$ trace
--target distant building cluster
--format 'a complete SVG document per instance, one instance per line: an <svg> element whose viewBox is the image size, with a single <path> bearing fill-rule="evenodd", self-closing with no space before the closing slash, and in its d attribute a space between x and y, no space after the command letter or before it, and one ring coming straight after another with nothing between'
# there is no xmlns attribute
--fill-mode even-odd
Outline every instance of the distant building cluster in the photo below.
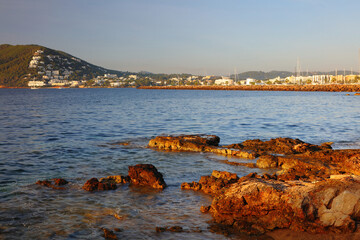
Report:
<svg viewBox="0 0 360 240"><path fill-rule="evenodd" d="M75 87L119 87L152 86L203 85L218 85L225 86L248 85L298 85L311 84L315 85L322 84L349 84L358 83L360 80L360 75L320 75L296 76L291 76L284 78L278 77L271 79L261 80L250 78L239 80L230 77L209 75L207 76L199 76L186 74L182 75L170 74L171 75L159 74L162 76L127 73L121 76L111 73L103 73L105 69L101 69L102 75L94 76L85 80L86 74L79 74L84 71L91 70L91 66L87 63L74 57L68 57L57 55L45 55L43 50L37 50L33 55L29 63L29 68L37 70L35 76L29 76L28 87L60 86Z"/></svg>
<svg viewBox="0 0 360 240"><path fill-rule="evenodd" d="M30 87L58 86L68 86L75 87L79 85L82 81L74 80L69 80L70 75L74 73L74 62L81 63L81 60L74 57L68 58L57 55L48 55L44 56L44 51L38 49L33 55L33 56L29 63L29 69L36 69L37 71L36 75L32 77L28 83L29 88ZM91 67L87 64L81 67L84 69Z"/></svg>

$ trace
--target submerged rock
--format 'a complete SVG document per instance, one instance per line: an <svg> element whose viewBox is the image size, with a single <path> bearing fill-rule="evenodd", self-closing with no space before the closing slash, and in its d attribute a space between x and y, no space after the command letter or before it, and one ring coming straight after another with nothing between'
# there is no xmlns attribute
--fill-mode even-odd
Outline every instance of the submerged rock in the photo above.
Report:
<svg viewBox="0 0 360 240"><path fill-rule="evenodd" d="M52 188L52 189L56 189L61 190L65 189L64 187L60 187L58 186L63 186L69 183L64 179L60 178L56 178L51 180L46 180L40 181L42 180L37 181L36 184Z"/></svg>
<svg viewBox="0 0 360 240"><path fill-rule="evenodd" d="M96 191L110 190L114 190L117 188L116 184L112 183L107 183L99 182L97 178L92 178L86 182L83 186L82 188L87 191L91 191L89 192Z"/></svg>
<svg viewBox="0 0 360 240"><path fill-rule="evenodd" d="M116 240L118 239L116 235L113 231L106 228L102 228L102 229L104 233L104 235L103 235L105 239L110 240Z"/></svg>
<svg viewBox="0 0 360 240"><path fill-rule="evenodd" d="M354 232L356 228L356 222L360 216L360 177L346 177L339 179L328 179L315 183L299 181L291 181L285 182L269 179L264 179L255 177L245 179L232 184L217 196L212 202L210 211L216 223L226 226L231 226L234 230L251 234L261 234L275 229L288 228L299 231L306 231L314 233L321 233L329 231L338 232Z"/></svg>
<svg viewBox="0 0 360 240"><path fill-rule="evenodd" d="M167 186L163 178L163 175L159 172L157 170L152 164L138 164L134 166L129 166L129 171L128 173L132 184L144 186L149 186L153 188L159 189L163 189Z"/></svg>
<svg viewBox="0 0 360 240"><path fill-rule="evenodd" d="M184 231L182 227L180 226L174 226L170 227L157 227L156 226L155 231L159 233L164 232L182 232Z"/></svg>

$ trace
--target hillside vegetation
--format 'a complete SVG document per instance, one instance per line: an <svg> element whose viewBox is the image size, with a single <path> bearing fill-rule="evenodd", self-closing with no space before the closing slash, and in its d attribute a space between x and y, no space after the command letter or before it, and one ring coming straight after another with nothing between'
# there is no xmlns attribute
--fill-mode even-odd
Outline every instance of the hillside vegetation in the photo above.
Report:
<svg viewBox="0 0 360 240"><path fill-rule="evenodd" d="M19 87L26 86L28 81L25 77L29 74L35 74L37 70L28 68L29 64L34 52L40 49L44 49L43 47L35 45L20 45L14 46L6 44L0 46L0 85L11 87Z"/></svg>

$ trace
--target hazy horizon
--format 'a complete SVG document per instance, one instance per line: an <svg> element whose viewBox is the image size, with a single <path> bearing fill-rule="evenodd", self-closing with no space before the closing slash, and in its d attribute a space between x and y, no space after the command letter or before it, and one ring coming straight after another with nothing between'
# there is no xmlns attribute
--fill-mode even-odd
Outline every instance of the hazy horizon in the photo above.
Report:
<svg viewBox="0 0 360 240"><path fill-rule="evenodd" d="M317 0L239 1L191 0L118 1L112 0L101 2L93 0L63 1L29 0L0 0L0 27L2 31L0 44L36 44L66 52L89 62L109 69L134 72L145 71L156 73L187 73L203 75L226 75L248 71L293 71L299 58L302 71L318 71L322 72L350 70L359 71L359 45L360 33L356 30L360 17L358 13L360 2L356 1Z"/></svg>

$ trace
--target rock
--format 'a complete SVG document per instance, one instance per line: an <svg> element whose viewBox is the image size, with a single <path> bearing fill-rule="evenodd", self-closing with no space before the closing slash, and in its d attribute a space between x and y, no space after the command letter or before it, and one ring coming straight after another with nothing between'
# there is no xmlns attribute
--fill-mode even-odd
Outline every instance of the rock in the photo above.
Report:
<svg viewBox="0 0 360 240"><path fill-rule="evenodd" d="M278 157L271 155L263 155L258 158L256 165L259 168L274 168L278 167Z"/></svg>
<svg viewBox="0 0 360 240"><path fill-rule="evenodd" d="M99 182L104 183L108 183L121 184L130 183L131 180L129 176L126 176L116 175L114 176L110 176L103 178L100 179Z"/></svg>
<svg viewBox="0 0 360 240"><path fill-rule="evenodd" d="M55 178L54 180L53 178L54 184L54 185L58 186L62 186L68 184L68 181L64 180L66 179L59 178Z"/></svg>
<svg viewBox="0 0 360 240"><path fill-rule="evenodd" d="M181 189L186 190L192 190L197 191L201 190L202 185L199 183L193 181L192 183L187 183L185 182L181 184Z"/></svg>
<svg viewBox="0 0 360 240"><path fill-rule="evenodd" d="M360 175L360 150L325 150L310 152L278 157L278 166L283 170L277 175L284 180L300 179L304 180L308 179L313 180L317 180L330 177L332 175Z"/></svg>
<svg viewBox="0 0 360 240"><path fill-rule="evenodd" d="M82 188L87 191L95 191L110 190L114 190L117 188L116 184L112 183L103 183L99 182L97 178L92 178L86 182L83 186Z"/></svg>
<svg viewBox="0 0 360 240"><path fill-rule="evenodd" d="M218 136L212 135L181 135L179 136L159 136L153 139L151 139L148 146L155 149L171 151L179 151L202 152L210 152L218 154L228 155L235 156L243 158L252 159L256 158L256 155L249 151L236 150L226 146L222 147L218 146L220 139Z"/></svg>
<svg viewBox="0 0 360 240"><path fill-rule="evenodd" d="M108 239L112 239L114 240L118 239L114 232L108 229L104 228L102 229L104 233L104 238L108 240Z"/></svg>
<svg viewBox="0 0 360 240"><path fill-rule="evenodd" d="M151 139L149 143L149 147L162 149L169 150L190 151L194 151L192 149L196 150L196 152L200 148L204 146L218 146L220 139L218 136L212 135L181 135L179 136L159 136L154 139Z"/></svg>
<svg viewBox="0 0 360 240"><path fill-rule="evenodd" d="M155 231L159 233L164 232L167 230L165 227L157 227L156 226Z"/></svg>
<svg viewBox="0 0 360 240"><path fill-rule="evenodd" d="M151 164L140 164L133 166L129 166L129 171L128 173L132 184L144 186L149 186L153 188L159 189L163 189L167 186L165 182L161 173L157 171L157 169Z"/></svg>
<svg viewBox="0 0 360 240"><path fill-rule="evenodd" d="M169 228L168 231L173 232L182 232L183 230L184 229L180 226L173 226Z"/></svg>
<svg viewBox="0 0 360 240"><path fill-rule="evenodd" d="M236 162L225 160L220 160L220 162L224 162L223 163L235 166L242 166L250 168L257 168L257 167L255 163L241 162Z"/></svg>
<svg viewBox="0 0 360 240"><path fill-rule="evenodd" d="M212 175L214 177L219 179L223 179L229 181L237 181L239 179L237 175L234 173L227 172L225 171L221 171L213 170Z"/></svg>
<svg viewBox="0 0 360 240"><path fill-rule="evenodd" d="M267 154L291 154L302 153L310 151L318 151L327 149L331 149L331 146L329 145L320 146L306 143L298 139L284 138L276 138L268 141L262 141L258 139L245 141L241 144L242 149L246 149L256 151L257 153L262 155Z"/></svg>
<svg viewBox="0 0 360 240"><path fill-rule="evenodd" d="M326 179L316 183L297 181L282 182L277 180L260 178L251 178L241 178L239 181L232 184L217 195L212 202L210 211L216 223L231 228L235 231L243 232L251 234L261 234L276 229L287 228L298 231L306 231L314 233L322 233L330 231L335 232L349 233L355 231L357 219L360 219L360 180L348 177L337 179Z"/></svg>
<svg viewBox="0 0 360 240"><path fill-rule="evenodd" d="M201 206L200 210L202 213L206 213L209 212L209 211L211 207L212 206Z"/></svg>
<svg viewBox="0 0 360 240"><path fill-rule="evenodd" d="M228 186L233 183L237 182L239 178L238 177L235 173L226 172L224 171L222 172L214 170L212 173L212 176L202 176L199 181L197 184L197 182L187 183L182 183L181 185L181 189L189 189L197 191L201 190L202 191L207 194L213 195L217 195L219 191L221 191Z"/></svg>
<svg viewBox="0 0 360 240"><path fill-rule="evenodd" d="M58 187L61 186L63 186L69 183L64 179L60 178L56 178L51 180L46 180L40 181L42 180L37 181L36 184L48 187L54 189L59 190L63 190L66 188L62 187Z"/></svg>

